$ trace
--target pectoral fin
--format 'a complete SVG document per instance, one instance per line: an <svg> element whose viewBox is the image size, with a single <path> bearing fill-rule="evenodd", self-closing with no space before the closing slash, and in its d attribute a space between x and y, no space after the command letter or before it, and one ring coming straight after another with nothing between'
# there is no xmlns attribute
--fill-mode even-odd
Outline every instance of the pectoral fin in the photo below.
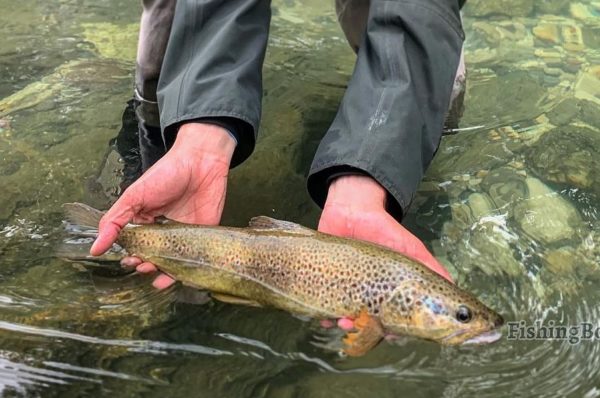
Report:
<svg viewBox="0 0 600 398"><path fill-rule="evenodd" d="M375 347L384 336L383 330L378 320L369 315L367 311L363 310L360 314L359 317L354 320L354 327L357 332L350 332L343 340L345 346L343 351L350 356L362 356L372 348Z"/></svg>
<svg viewBox="0 0 600 398"><path fill-rule="evenodd" d="M225 303L239 305L243 305L257 307L262 307L259 303L255 301L246 299L239 297L225 294L221 293L211 292L211 296L215 299Z"/></svg>

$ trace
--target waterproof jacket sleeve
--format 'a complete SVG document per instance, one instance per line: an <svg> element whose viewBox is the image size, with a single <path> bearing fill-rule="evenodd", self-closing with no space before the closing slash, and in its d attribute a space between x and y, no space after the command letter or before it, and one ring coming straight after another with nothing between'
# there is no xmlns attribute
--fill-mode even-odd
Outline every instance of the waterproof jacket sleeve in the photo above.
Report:
<svg viewBox="0 0 600 398"><path fill-rule="evenodd" d="M235 136L238 142L232 161L232 167L244 161L253 151L260 120L262 92L262 68L268 36L271 13L269 0L177 0L173 23L161 71L157 92L161 124L166 144L172 143L178 127L181 123L197 120L211 122L227 127Z"/></svg>
<svg viewBox="0 0 600 398"><path fill-rule="evenodd" d="M434 156L439 144L464 37L459 12L459 0L371 0L366 31L359 47L354 71L334 121L320 144L309 172L308 189L312 197L321 207L325 203L329 183L333 176L348 173L368 174L378 181L388 192L388 211L399 220L410 203L426 169Z"/></svg>

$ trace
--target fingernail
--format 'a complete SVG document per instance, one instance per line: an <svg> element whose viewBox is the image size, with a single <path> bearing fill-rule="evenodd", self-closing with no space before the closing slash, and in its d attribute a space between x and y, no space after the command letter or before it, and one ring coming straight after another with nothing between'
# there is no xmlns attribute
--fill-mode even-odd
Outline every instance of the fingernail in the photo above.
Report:
<svg viewBox="0 0 600 398"><path fill-rule="evenodd" d="M156 269L153 264L147 263L142 263L136 267L136 271L140 273L151 273L156 271Z"/></svg>
<svg viewBox="0 0 600 398"><path fill-rule="evenodd" d="M142 260L136 257L124 257L120 262L121 265L125 267L134 267L140 265L142 262Z"/></svg>
<svg viewBox="0 0 600 398"><path fill-rule="evenodd" d="M353 329L354 326L353 321L347 318L342 318L337 321L337 323L339 328L343 330L349 330Z"/></svg>
<svg viewBox="0 0 600 398"><path fill-rule="evenodd" d="M96 256L98 254L94 254L97 253L97 240L95 240L92 245L90 249L90 253L92 256Z"/></svg>
<svg viewBox="0 0 600 398"><path fill-rule="evenodd" d="M156 288L161 290L169 287L175 283L175 280L166 275L162 274L161 274L153 281L152 285Z"/></svg>

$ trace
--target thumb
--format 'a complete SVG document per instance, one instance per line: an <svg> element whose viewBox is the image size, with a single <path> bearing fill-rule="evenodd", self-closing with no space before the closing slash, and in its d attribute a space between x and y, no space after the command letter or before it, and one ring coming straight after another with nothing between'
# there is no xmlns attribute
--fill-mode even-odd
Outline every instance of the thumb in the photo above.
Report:
<svg viewBox="0 0 600 398"><path fill-rule="evenodd" d="M136 195L131 194L126 190L124 193L105 214L100 221L99 226L98 235L90 250L91 256L98 256L102 254L112 247L112 245L116 240L122 228L133 219L135 214L141 207Z"/></svg>

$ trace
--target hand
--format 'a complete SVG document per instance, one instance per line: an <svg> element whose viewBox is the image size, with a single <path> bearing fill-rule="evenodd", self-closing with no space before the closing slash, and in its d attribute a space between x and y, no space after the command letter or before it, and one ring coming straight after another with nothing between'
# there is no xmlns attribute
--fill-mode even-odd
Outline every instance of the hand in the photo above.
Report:
<svg viewBox="0 0 600 398"><path fill-rule="evenodd" d="M220 221L224 205L229 167L235 146L235 141L224 128L210 124L198 123L189 123L181 126L173 147L135 182L130 186L104 216L100 222L98 236L91 249L91 254L97 256L108 250L116 240L120 230L129 222L140 223L152 223L156 217L161 215L178 222L209 225L217 225ZM137 266L138 272L148 273L157 271L152 263L143 263L140 259L129 257L122 260L123 265ZM175 281L162 273L154 282L156 288L166 288Z"/></svg>
<svg viewBox="0 0 600 398"><path fill-rule="evenodd" d="M448 272L433 256L422 242L394 219L385 209L386 193L385 189L369 176L350 175L337 178L330 185L326 202L319 222L318 231L344 237L358 239L382 245L406 255L419 261L432 270L452 282L451 278ZM345 330L353 329L352 320L347 318L342 318L337 321L338 326Z"/></svg>
<svg viewBox="0 0 600 398"><path fill-rule="evenodd" d="M375 180L367 176L351 175L337 178L330 185L326 202L319 222L318 231L344 237L358 239L382 245L406 255L419 261L432 270L451 281L449 273L435 258L421 241L400 224L385 210L386 192Z"/></svg>

